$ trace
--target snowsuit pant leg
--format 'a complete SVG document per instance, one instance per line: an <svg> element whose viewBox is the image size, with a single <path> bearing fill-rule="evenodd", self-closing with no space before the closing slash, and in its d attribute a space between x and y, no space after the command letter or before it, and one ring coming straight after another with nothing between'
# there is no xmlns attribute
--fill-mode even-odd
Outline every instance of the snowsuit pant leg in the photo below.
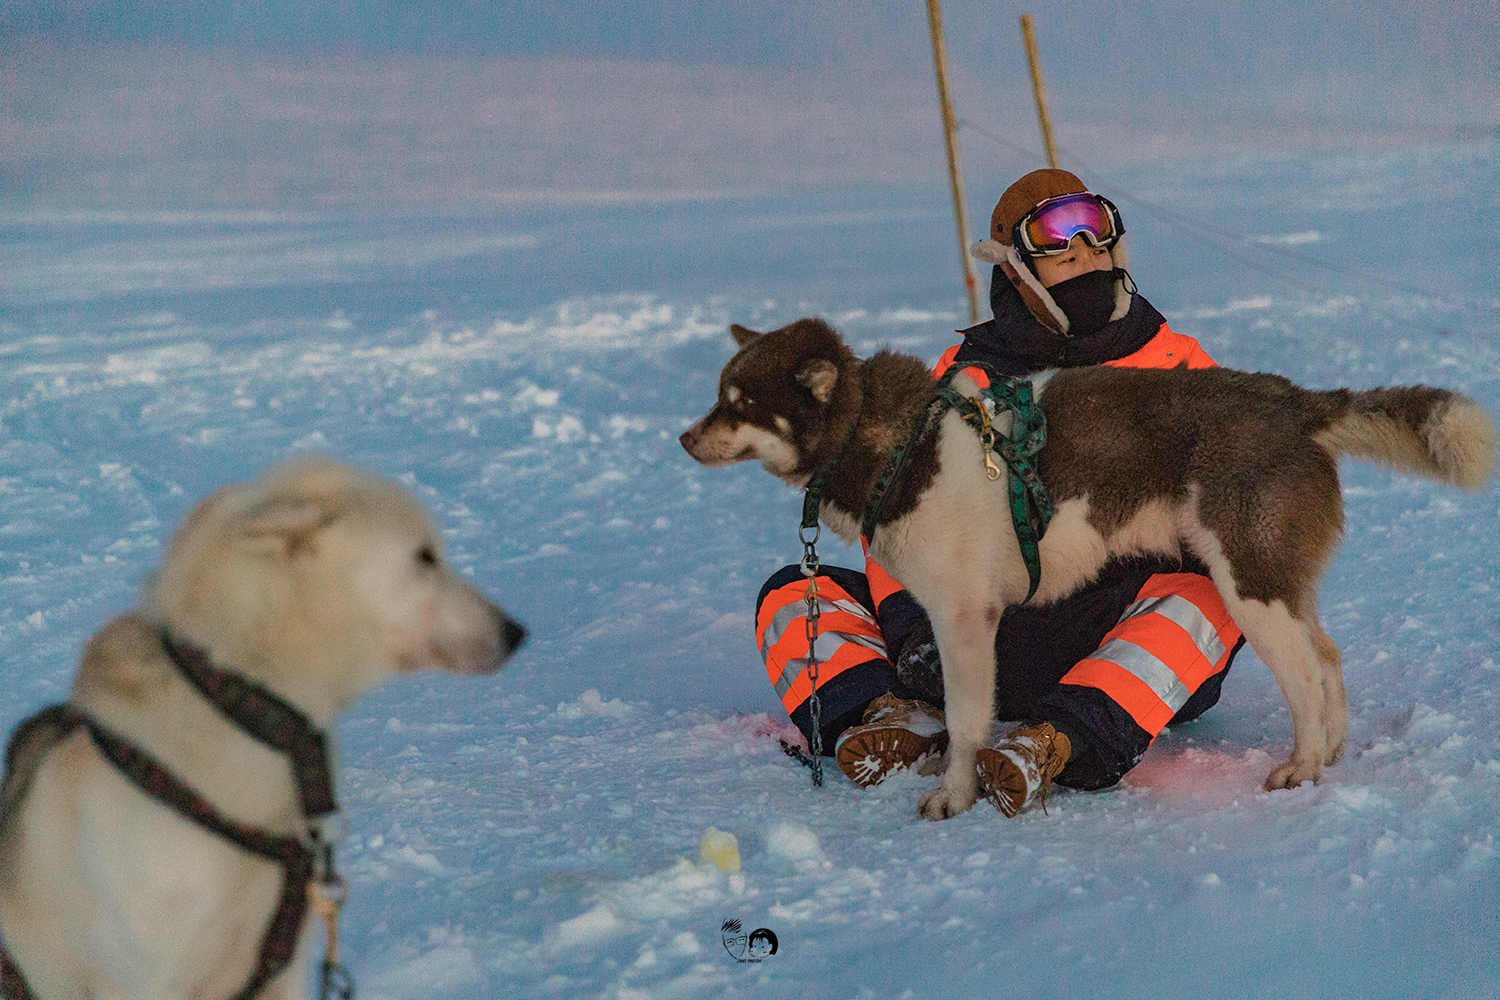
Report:
<svg viewBox="0 0 1500 1000"><path fill-rule="evenodd" d="M868 703L880 695L900 689L876 620L866 576L842 567L824 566L817 575L819 618L815 650L818 661L819 726L824 756L833 756L836 738L847 729L861 723ZM756 637L769 678L793 722L813 746L812 682L808 668L807 616L805 600L807 581L797 564L781 568L762 588L756 604Z"/></svg>
<svg viewBox="0 0 1500 1000"><path fill-rule="evenodd" d="M1056 781L1062 785L1089 790L1112 786L1139 761L1163 728L1195 719L1217 702L1228 666L1244 641L1211 581L1193 560L1174 566L1159 560L1133 560L1112 569L1106 588L1121 596L1140 584L1095 649L1087 652L1065 671L1052 689L1041 694L1036 717L1048 720L1073 739L1077 750Z"/></svg>

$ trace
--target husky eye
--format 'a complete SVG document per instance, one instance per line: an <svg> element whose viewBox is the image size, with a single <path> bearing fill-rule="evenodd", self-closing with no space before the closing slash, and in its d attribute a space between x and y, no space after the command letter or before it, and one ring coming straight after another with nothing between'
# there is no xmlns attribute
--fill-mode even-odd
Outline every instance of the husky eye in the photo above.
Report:
<svg viewBox="0 0 1500 1000"><path fill-rule="evenodd" d="M438 557L434 549L430 546L424 546L417 552L416 556L418 563L424 566L429 567L437 566L439 562Z"/></svg>
<svg viewBox="0 0 1500 1000"><path fill-rule="evenodd" d="M754 406L754 400L745 394L739 386L731 385L724 392L724 400L733 411L742 412Z"/></svg>

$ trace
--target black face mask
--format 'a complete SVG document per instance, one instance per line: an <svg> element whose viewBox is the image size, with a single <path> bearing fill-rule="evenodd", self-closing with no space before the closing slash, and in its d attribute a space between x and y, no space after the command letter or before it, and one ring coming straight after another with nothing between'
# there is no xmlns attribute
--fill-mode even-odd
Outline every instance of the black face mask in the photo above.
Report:
<svg viewBox="0 0 1500 1000"><path fill-rule="evenodd" d="M1073 336L1084 336L1098 331L1106 325L1115 307L1115 283L1118 275L1115 270L1089 272L1056 284L1047 290L1069 321L1069 333Z"/></svg>

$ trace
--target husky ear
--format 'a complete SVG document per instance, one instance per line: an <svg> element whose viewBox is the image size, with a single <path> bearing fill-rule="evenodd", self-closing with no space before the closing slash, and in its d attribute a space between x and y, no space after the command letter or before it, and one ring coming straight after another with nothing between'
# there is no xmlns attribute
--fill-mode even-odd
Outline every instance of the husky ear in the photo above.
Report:
<svg viewBox="0 0 1500 1000"><path fill-rule="evenodd" d="M327 503L313 498L284 496L269 498L250 507L238 517L236 526L243 537L255 539L269 539L281 541L288 555L294 555L309 548L313 537L317 532L338 518L338 512Z"/></svg>
<svg viewBox="0 0 1500 1000"><path fill-rule="evenodd" d="M730 331L738 347L744 347L750 342L762 336L761 333L750 329L739 324L730 324Z"/></svg>
<svg viewBox="0 0 1500 1000"><path fill-rule="evenodd" d="M797 373L796 380L810 391L813 396L821 403L827 403L831 397L838 378L838 369L832 361L817 359L809 362Z"/></svg>

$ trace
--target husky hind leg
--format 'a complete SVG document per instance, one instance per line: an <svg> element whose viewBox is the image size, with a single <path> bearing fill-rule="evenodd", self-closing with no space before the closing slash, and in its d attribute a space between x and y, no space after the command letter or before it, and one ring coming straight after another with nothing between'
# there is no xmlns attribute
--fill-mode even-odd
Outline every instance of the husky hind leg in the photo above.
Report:
<svg viewBox="0 0 1500 1000"><path fill-rule="evenodd" d="M1265 782L1265 789L1293 788L1305 781L1318 781L1323 765L1335 750L1325 745L1328 727L1325 717L1329 694L1326 688L1324 663L1318 655L1311 629L1294 615L1283 600L1268 603L1225 595L1226 604L1234 620L1241 628L1249 644L1274 675L1290 711L1293 729L1293 748L1289 759L1272 770Z"/></svg>
<svg viewBox="0 0 1500 1000"><path fill-rule="evenodd" d="M1308 600L1301 616L1303 624L1307 627L1313 647L1322 666L1322 680L1324 699L1324 765L1332 765L1342 757L1349 726L1348 700L1341 667L1341 651L1320 627L1313 600Z"/></svg>

